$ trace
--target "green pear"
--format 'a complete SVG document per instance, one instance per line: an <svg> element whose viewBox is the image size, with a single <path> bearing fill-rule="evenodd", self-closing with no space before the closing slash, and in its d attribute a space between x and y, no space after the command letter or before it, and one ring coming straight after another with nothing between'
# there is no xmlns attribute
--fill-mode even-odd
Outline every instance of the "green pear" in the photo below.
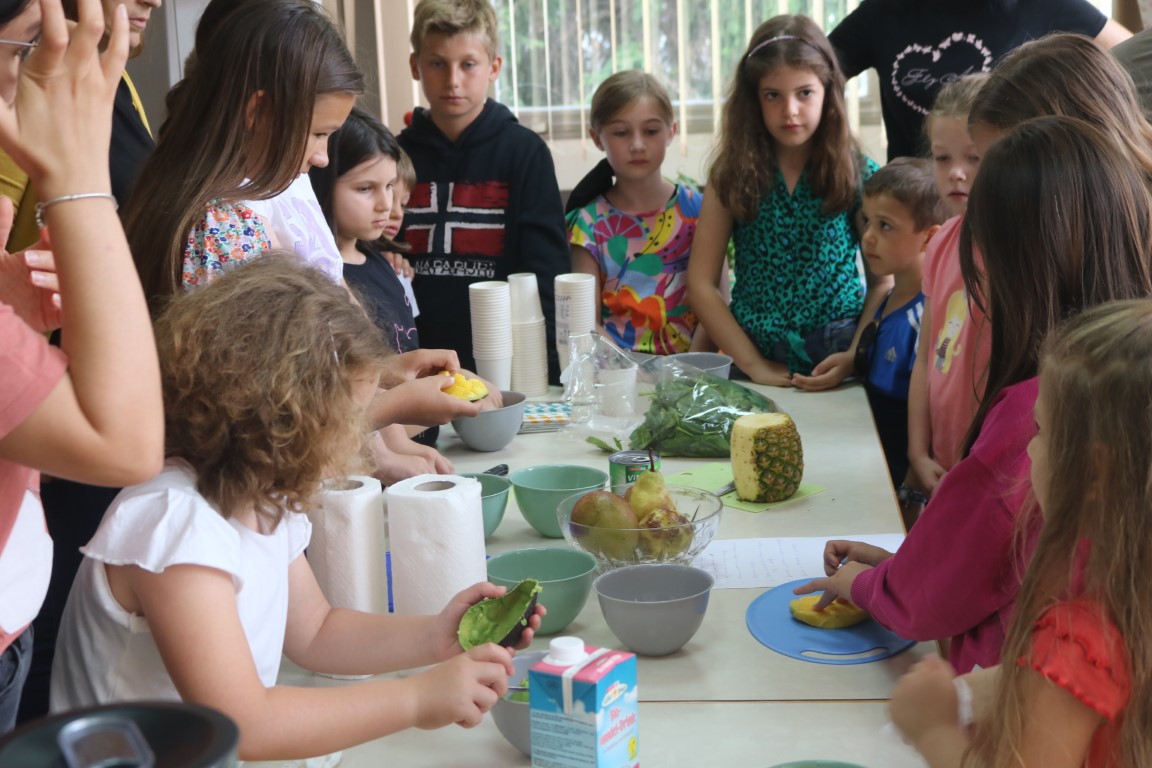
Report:
<svg viewBox="0 0 1152 768"><path fill-rule="evenodd" d="M666 508L658 508L653 510L641 520L638 547L644 556L661 560L673 559L687 550L694 537L694 531L688 518L680 512Z"/></svg>
<svg viewBox="0 0 1152 768"><path fill-rule="evenodd" d="M642 520L652 511L661 508L675 510L675 504L668 490L662 474L658 471L649 469L639 475L633 484L626 492L624 497L636 515L637 519Z"/></svg>

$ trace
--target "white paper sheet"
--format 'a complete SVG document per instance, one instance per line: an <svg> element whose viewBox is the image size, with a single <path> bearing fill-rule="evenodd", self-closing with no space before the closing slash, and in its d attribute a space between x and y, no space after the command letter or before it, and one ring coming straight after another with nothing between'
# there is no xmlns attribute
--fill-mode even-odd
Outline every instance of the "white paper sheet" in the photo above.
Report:
<svg viewBox="0 0 1152 768"><path fill-rule="evenodd" d="M904 538L904 534L878 534L850 535L816 537L762 538L727 540L713 540L692 564L711 573L715 580L714 588L767 588L799 579L824 577L823 552L828 540L841 539L865 542L895 552Z"/></svg>

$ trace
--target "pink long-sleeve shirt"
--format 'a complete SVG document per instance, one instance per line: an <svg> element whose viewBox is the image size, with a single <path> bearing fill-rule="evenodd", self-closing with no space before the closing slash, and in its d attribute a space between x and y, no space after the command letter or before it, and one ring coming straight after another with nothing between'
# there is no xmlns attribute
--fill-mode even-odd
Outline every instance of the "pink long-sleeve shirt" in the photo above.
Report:
<svg viewBox="0 0 1152 768"><path fill-rule="evenodd" d="M1038 380L1033 378L1004 389L995 400L971 453L945 475L927 507L895 555L878 566L858 574L851 589L851 599L883 625L905 638L924 641L952 638L950 659L959 674L998 663L1007 627L1010 622L1030 545L1021 546L1015 532L1017 519L1031 499L1030 460L1025 449L1036 431L1033 409L1038 392Z"/></svg>

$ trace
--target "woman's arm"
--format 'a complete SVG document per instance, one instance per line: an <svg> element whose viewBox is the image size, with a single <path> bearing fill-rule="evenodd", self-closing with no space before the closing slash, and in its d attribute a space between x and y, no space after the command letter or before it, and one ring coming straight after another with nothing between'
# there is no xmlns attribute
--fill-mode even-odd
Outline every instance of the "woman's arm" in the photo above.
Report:
<svg viewBox="0 0 1152 768"><path fill-rule="evenodd" d="M721 291L721 272L726 266L726 252L733 225L733 217L714 194L705 194L703 200L688 264L688 301L710 338L719 345L733 358L736 365L756 383L778 386L790 386L790 379L786 365L767 360L735 319Z"/></svg>
<svg viewBox="0 0 1152 768"><path fill-rule="evenodd" d="M50 230L63 306L63 348L69 359L69 372L27 420L0 440L0 457L56 475L95 484L120 485L139 482L157 473L163 460L163 422L158 365L150 320L143 294L113 202L104 198L87 198L53 204L44 209L44 218ZM121 10L115 17L106 52L99 56L98 45L104 33L104 16L98 0L79 0L79 20L70 37L59 0L40 0L45 18L40 45L23 65L15 105L0 107L0 146L26 170L45 200L90 193L110 193L108 156L112 103L127 54L127 18Z"/></svg>

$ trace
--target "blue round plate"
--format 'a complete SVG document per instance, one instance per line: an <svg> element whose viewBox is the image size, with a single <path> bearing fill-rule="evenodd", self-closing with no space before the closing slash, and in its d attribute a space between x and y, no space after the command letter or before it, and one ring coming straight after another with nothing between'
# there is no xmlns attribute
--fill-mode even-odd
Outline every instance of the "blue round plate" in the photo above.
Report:
<svg viewBox="0 0 1152 768"><path fill-rule="evenodd" d="M809 662L840 665L864 663L883 659L897 654L914 645L914 641L904 640L871 619L851 627L836 629L824 629L811 626L791 618L789 603L797 597L792 591L795 587L808 583L813 579L802 579L777 586L754 599L747 610L746 621L749 631L762 644L783 655Z"/></svg>

